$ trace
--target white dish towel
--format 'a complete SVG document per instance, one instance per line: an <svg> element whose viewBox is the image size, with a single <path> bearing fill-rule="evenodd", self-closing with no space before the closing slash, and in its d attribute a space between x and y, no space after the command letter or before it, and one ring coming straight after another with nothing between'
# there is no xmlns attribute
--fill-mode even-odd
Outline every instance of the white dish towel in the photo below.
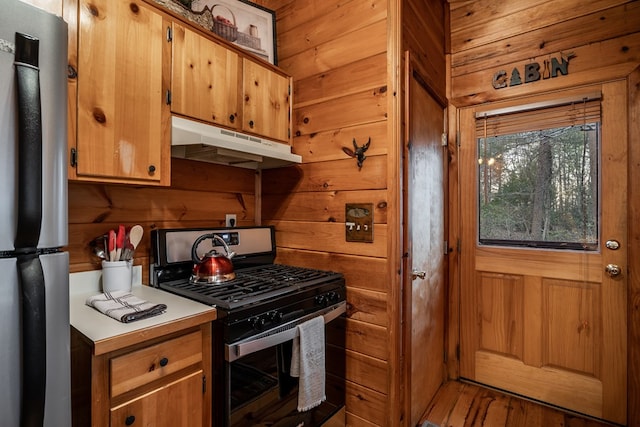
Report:
<svg viewBox="0 0 640 427"><path fill-rule="evenodd" d="M290 375L294 377L299 377L298 396L298 411L301 412L309 410L319 405L326 400L325 387L325 353L324 320L324 316L318 316L298 325L299 336L293 340L293 345Z"/></svg>
<svg viewBox="0 0 640 427"><path fill-rule="evenodd" d="M86 301L86 305L93 307L102 313L111 317L121 322L126 323L162 314L166 311L167 307L165 304L155 304L142 299L135 296L128 291L111 291L89 297Z"/></svg>

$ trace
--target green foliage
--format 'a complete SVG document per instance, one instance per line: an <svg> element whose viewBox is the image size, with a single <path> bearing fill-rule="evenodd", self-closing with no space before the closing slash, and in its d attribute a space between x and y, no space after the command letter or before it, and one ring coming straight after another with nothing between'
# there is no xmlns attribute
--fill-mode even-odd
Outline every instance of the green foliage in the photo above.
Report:
<svg viewBox="0 0 640 427"><path fill-rule="evenodd" d="M480 155L478 171L478 187L480 214L480 240L502 240L518 242L538 241L538 235L531 230L535 215L539 215L537 223L543 225L542 242L593 242L597 240L597 189L598 185L597 168L599 132L599 123L590 123L584 131L582 126L566 127L518 133L478 139L478 151ZM540 159L541 145L544 140L551 149L551 159L546 155ZM551 177L541 181L540 176ZM538 188L545 184L547 188Z"/></svg>

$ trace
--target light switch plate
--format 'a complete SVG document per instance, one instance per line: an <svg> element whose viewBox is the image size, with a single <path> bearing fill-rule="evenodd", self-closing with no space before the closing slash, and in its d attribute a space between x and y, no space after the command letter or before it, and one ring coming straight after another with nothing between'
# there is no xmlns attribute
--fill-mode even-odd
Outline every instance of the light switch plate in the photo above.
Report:
<svg viewBox="0 0 640 427"><path fill-rule="evenodd" d="M373 243L373 227L374 223L373 218L373 203L347 203L345 206L345 219L346 241L349 242L356 242Z"/></svg>

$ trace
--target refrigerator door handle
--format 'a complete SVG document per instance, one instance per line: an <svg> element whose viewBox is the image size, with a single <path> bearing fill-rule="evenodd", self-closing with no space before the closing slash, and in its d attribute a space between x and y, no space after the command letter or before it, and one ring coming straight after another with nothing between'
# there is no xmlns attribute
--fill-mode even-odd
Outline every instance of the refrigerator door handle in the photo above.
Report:
<svg viewBox="0 0 640 427"><path fill-rule="evenodd" d="M18 222L14 245L18 256L17 260L18 276L21 293L22 335L22 386L21 427L42 427L44 420L46 385L46 326L44 273L37 251L42 219L42 125L39 70L38 66L39 40L32 36L16 33L15 67L17 87L18 117L18 177Z"/></svg>
<svg viewBox="0 0 640 427"><path fill-rule="evenodd" d="M14 245L17 252L29 251L37 247L40 235L42 216L42 125L39 70L38 66L39 40L34 37L16 32L15 55L15 68L17 85L18 119L18 217L17 230Z"/></svg>
<svg viewBox="0 0 640 427"><path fill-rule="evenodd" d="M45 282L43 269L38 255L34 253L17 256L18 277L21 291L22 308L22 392L21 427L43 427L44 415L46 388L46 333L45 298Z"/></svg>

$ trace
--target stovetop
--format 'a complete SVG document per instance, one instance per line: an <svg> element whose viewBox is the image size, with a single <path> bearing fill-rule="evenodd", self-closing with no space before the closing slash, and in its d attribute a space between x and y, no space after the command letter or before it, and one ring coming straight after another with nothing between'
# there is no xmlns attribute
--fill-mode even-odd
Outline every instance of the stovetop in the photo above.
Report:
<svg viewBox="0 0 640 427"><path fill-rule="evenodd" d="M346 299L345 280L341 273L318 269L292 266L274 263L276 256L275 231L274 227L238 227L217 229L159 229L151 231L151 246L150 281L153 286L214 307L218 308L218 319L215 323L216 330L221 329L225 343L232 343L318 313L344 304ZM191 283L190 279L194 263L191 257L192 245L203 235L212 233L219 235L236 255L231 259L237 278L223 283ZM208 252L208 245L220 246L219 242L211 242L204 240L196 249Z"/></svg>
<svg viewBox="0 0 640 427"><path fill-rule="evenodd" d="M227 282L207 284L195 283L183 279L160 283L159 287L206 304L213 305L220 309L231 310L268 301L320 285L344 280L342 274L334 272L314 269L275 264L268 264L236 270L236 279Z"/></svg>
<svg viewBox="0 0 640 427"><path fill-rule="evenodd" d="M151 264L150 277L152 285L206 304L212 305L227 312L236 311L248 306L252 306L286 297L291 297L282 303L290 304L296 299L291 295L300 295L316 287L324 289L306 293L313 298L317 297L316 292L336 292L331 287L323 286L328 283L344 287L344 279L342 274L321 269L307 268L276 264L275 228L269 226L265 227L250 227L218 228L158 229L151 231ZM192 249L194 242L199 241L197 248L199 258L212 249L221 250L219 240L207 239L200 241L200 237L206 234L215 234L221 238L235 255L231 259L236 275L235 279L220 283L190 283L190 279L194 263L192 259ZM264 310L271 309L267 303Z"/></svg>

